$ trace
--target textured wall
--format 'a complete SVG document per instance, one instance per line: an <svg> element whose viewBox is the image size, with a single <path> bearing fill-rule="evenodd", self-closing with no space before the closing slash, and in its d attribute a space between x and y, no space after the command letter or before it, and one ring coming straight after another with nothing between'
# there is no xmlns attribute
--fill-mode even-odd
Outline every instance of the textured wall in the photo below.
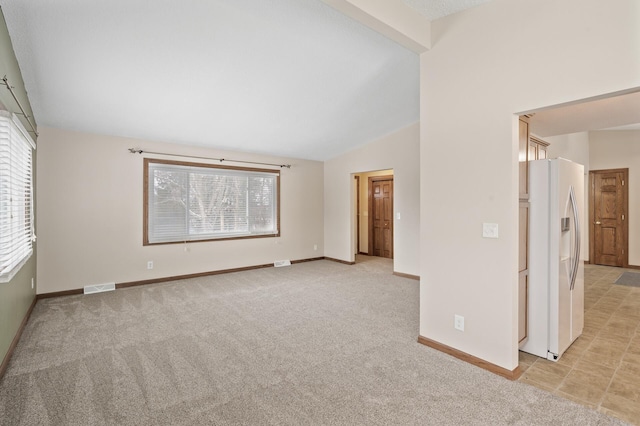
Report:
<svg viewBox="0 0 640 426"><path fill-rule="evenodd" d="M34 299L36 290L31 288L31 280L36 278L36 248L34 245L34 253L28 261L9 283L0 283L0 364L4 358L29 307ZM4 20L4 16L0 16L0 77L6 75L21 103L29 115L33 115L22 79L19 66L15 57L10 38ZM20 112L10 93L4 86L0 86L0 108L6 109L12 112ZM21 115L20 117L26 129L30 130L29 126Z"/></svg>
<svg viewBox="0 0 640 426"><path fill-rule="evenodd" d="M420 331L421 335L510 370L518 365L517 323L518 203L517 113L533 110L640 86L640 28L637 21L637 1L619 0L604 2L596 0L496 0L432 22L433 48L421 56L421 169ZM482 225L486 222L499 224L499 239L482 239ZM456 331L453 326L455 314L465 316L465 332Z"/></svg>
<svg viewBox="0 0 640 426"><path fill-rule="evenodd" d="M325 255L330 257L348 261L354 261L355 245L355 193L352 188L353 174L375 170L394 169L394 219L397 213L401 213L401 220L395 219L394 228L394 271L419 276L419 178L420 174L419 159L419 123L415 124L379 139L353 151L325 162L325 214L324 218L325 242Z"/></svg>
<svg viewBox="0 0 640 426"><path fill-rule="evenodd" d="M108 136L102 136L43 127L38 150L38 203L40 214L37 221L39 247L38 268L40 279L38 294L81 288L87 285L111 282L126 282L220 270L270 263L283 259L302 259L323 256L323 167L321 162L261 156ZM293 165L281 171L281 237L164 245L143 246L143 156L127 152L133 146L143 150ZM147 270L147 261L154 261L154 269Z"/></svg>

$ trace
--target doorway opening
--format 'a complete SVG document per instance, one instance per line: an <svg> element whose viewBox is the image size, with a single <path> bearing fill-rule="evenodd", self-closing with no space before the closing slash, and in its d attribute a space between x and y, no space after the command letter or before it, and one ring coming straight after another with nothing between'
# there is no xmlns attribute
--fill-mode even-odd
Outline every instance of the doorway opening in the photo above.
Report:
<svg viewBox="0 0 640 426"><path fill-rule="evenodd" d="M394 248L393 239L393 214L394 210L393 203L393 169L386 169L377 171L363 172L354 174L355 198L355 254L393 259Z"/></svg>
<svg viewBox="0 0 640 426"><path fill-rule="evenodd" d="M541 137L550 144L546 148L548 158L564 158L584 165L585 175L585 200L581 250L585 263L629 268L633 268L640 257L633 250L635 236L628 231L629 216L637 217L638 213L628 201L628 187L636 182L630 170L640 167L640 162L636 161L632 146L640 129L640 87L633 89L519 113L527 118L528 130L532 136L529 141ZM584 276L584 322L592 324L591 330L602 328L598 320L604 314L597 302L603 297L601 281L606 277L607 283L606 288L619 295L625 291L608 284L613 284L617 273L616 269L586 264L590 272ZM538 366L548 361L520 352L520 368L525 372L533 365ZM522 237L527 230L528 215L521 212L520 219L521 239L521 263L527 264L527 245L522 243ZM525 316L525 325L528 307L528 287L521 285L519 291L519 317ZM526 166L521 163L520 181L521 191L527 188ZM579 336L576 347L582 347L585 340ZM580 350L573 350L573 357L580 356ZM540 382L542 386L549 387L550 383ZM606 314L611 315L613 311L607 308ZM520 161L526 161L521 154ZM522 146L526 139L519 141ZM604 321L602 327L609 323ZM529 201L527 196L524 205Z"/></svg>

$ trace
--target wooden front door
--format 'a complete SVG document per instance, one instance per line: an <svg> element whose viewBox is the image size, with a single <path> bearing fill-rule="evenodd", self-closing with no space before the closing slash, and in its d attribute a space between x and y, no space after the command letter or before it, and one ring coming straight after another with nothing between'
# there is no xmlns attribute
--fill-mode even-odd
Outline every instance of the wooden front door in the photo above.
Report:
<svg viewBox="0 0 640 426"><path fill-rule="evenodd" d="M369 245L369 253L374 256L389 258L393 258L393 176L369 177L369 216L370 220Z"/></svg>
<svg viewBox="0 0 640 426"><path fill-rule="evenodd" d="M628 211L628 169L615 169L611 170L590 171L590 255L591 263L602 265L624 267L628 266L628 228L627 223Z"/></svg>

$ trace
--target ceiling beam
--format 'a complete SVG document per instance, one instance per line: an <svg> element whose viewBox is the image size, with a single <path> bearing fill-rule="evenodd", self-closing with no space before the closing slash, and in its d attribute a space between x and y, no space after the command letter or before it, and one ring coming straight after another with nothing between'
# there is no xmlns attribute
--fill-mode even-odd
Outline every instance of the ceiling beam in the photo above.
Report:
<svg viewBox="0 0 640 426"><path fill-rule="evenodd" d="M431 48L431 25L428 19L399 0L321 0L348 16L378 32L418 54L425 52Z"/></svg>

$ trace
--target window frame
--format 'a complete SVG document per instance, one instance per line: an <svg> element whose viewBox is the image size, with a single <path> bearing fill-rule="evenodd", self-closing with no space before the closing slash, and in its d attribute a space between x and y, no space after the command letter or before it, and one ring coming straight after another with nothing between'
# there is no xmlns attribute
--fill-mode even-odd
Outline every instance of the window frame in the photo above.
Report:
<svg viewBox="0 0 640 426"><path fill-rule="evenodd" d="M10 283L34 253L35 231L35 207L34 202L35 198L34 183L35 179L34 160L35 143L16 115L4 110L0 110L0 119L3 123L2 127L6 127L8 131L7 142L1 144L9 149L4 154L8 160L8 173L4 176L3 187L8 190L8 203L0 207L7 210L2 215L8 215L9 219L5 222L0 222L8 232L8 236L0 235L5 244L10 240L8 245L9 253L19 255L10 257L6 265L0 265L6 269L0 275L0 284ZM10 166L15 161L24 159L28 157L28 165L26 161L18 166ZM17 168L29 173L24 175L20 174L16 175L11 174ZM19 227L21 238L16 239L14 233ZM16 182L22 182L25 186L16 187ZM15 212L19 213L18 218L12 218ZM24 192L17 191L19 188L28 190ZM16 143L24 146L16 147ZM17 203L13 198L17 198Z"/></svg>
<svg viewBox="0 0 640 426"><path fill-rule="evenodd" d="M264 238L272 238L281 236L280 218L280 201L281 197L280 192L280 170L232 166L207 163L201 163L171 160L151 158L144 158L143 169L143 246L151 246L173 244L196 243L203 242L222 241ZM175 166L198 168L204 168L230 170L244 172L256 172L272 174L275 178L275 201L276 215L275 219L276 233L240 235L236 236L226 236L214 238L190 239L183 239L172 241L166 241L150 242L149 237L150 212L149 203L150 178L150 164L163 164Z"/></svg>

